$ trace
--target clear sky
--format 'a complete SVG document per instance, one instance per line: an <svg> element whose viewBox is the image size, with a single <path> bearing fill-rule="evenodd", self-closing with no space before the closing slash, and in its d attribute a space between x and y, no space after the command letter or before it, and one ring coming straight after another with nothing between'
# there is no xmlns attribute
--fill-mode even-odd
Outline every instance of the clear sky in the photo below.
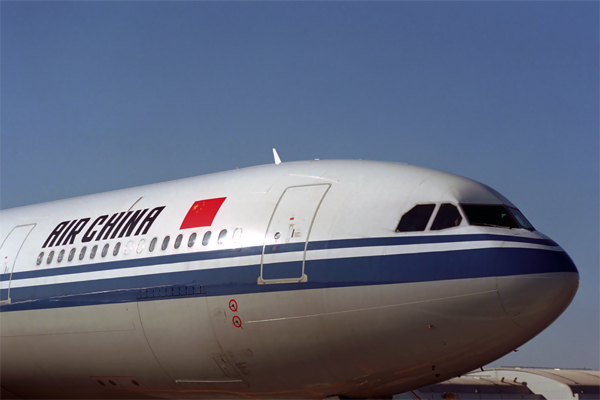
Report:
<svg viewBox="0 0 600 400"><path fill-rule="evenodd" d="M581 287L573 303L558 321L526 346L491 365L599 368L599 2L10 2L0 2L1 25L1 153L1 209L272 162L271 148L276 147L284 161L312 159L366 159L404 162L459 174L489 184L514 202L537 228L564 246L581 272Z"/></svg>

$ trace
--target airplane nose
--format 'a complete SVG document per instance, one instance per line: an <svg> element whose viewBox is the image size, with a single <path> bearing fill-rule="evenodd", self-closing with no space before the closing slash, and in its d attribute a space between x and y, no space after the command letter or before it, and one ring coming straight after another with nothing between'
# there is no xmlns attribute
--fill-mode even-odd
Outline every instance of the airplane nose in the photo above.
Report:
<svg viewBox="0 0 600 400"><path fill-rule="evenodd" d="M506 312L515 323L525 329L540 331L544 329L563 313L571 302L577 291L579 283L579 274L573 262L564 251L547 251L543 253L537 253L538 257L531 256L518 260L522 263L523 271L535 272L518 275L504 276L497 277L497 287L501 302Z"/></svg>

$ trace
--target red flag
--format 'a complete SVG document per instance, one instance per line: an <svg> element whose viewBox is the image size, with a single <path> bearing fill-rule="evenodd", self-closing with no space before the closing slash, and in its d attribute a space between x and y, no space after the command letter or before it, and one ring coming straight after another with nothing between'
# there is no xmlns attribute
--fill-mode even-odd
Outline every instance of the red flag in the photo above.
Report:
<svg viewBox="0 0 600 400"><path fill-rule="evenodd" d="M181 225L180 229L184 229L209 226L211 225L216 215L226 198L219 198L196 201L191 207L184 219Z"/></svg>

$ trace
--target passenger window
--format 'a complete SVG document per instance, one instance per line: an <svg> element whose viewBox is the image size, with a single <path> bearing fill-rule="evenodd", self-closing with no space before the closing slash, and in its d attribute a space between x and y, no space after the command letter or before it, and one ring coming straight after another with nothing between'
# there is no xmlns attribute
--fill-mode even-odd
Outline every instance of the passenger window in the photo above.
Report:
<svg viewBox="0 0 600 400"><path fill-rule="evenodd" d="M95 256L97 251L98 247L96 244L92 249L90 253L90 259L94 259Z"/></svg>
<svg viewBox="0 0 600 400"><path fill-rule="evenodd" d="M180 247L183 237L183 235L181 234L176 237L175 243L174 245L175 249L178 249Z"/></svg>
<svg viewBox="0 0 600 400"><path fill-rule="evenodd" d="M209 243L211 236L211 231L207 231L204 236L202 241L202 245L204 246L207 246Z"/></svg>
<svg viewBox="0 0 600 400"><path fill-rule="evenodd" d="M157 242L157 238L155 238L157 237L153 238L150 244L149 248L149 252L153 252L156 246Z"/></svg>
<svg viewBox="0 0 600 400"><path fill-rule="evenodd" d="M65 249L61 250L57 258L57 262L60 263L63 259L64 258L65 250L63 250Z"/></svg>
<svg viewBox="0 0 600 400"><path fill-rule="evenodd" d="M101 255L104 258L106 256L109 248L109 244L105 244L105 246L103 248Z"/></svg>
<svg viewBox="0 0 600 400"><path fill-rule="evenodd" d="M44 252L41 252L38 256L36 263L37 266L38 264L38 266L42 263L44 256Z"/></svg>
<svg viewBox="0 0 600 400"><path fill-rule="evenodd" d="M227 235L227 230L222 230L219 234L219 236L217 242L219 245L223 244Z"/></svg>
<svg viewBox="0 0 600 400"><path fill-rule="evenodd" d="M437 214L431 227L431 230L441 230L453 227L459 226L462 220L462 217L459 212L456 206L449 204L442 204Z"/></svg>
<svg viewBox="0 0 600 400"><path fill-rule="evenodd" d="M118 253L120 249L121 243L119 242L118 241L115 245L113 252L113 256L117 256Z"/></svg>
<svg viewBox="0 0 600 400"><path fill-rule="evenodd" d="M129 255L132 252L133 248L133 241L129 241L125 246L124 253L125 255Z"/></svg>
<svg viewBox="0 0 600 400"><path fill-rule="evenodd" d="M73 260L76 250L74 247L73 250L72 248L69 254L68 259L69 262Z"/></svg>
<svg viewBox="0 0 600 400"><path fill-rule="evenodd" d="M196 233L192 233L189 238L188 243L188 247L193 247L193 246L195 243L196 238L197 234Z"/></svg>
<svg viewBox="0 0 600 400"><path fill-rule="evenodd" d="M145 246L145 240L143 239L142 238L138 244L137 249L137 251L136 249L137 254L141 254Z"/></svg>
<svg viewBox="0 0 600 400"><path fill-rule="evenodd" d="M51 251L48 256L47 260L47 264L50 264L52 261L54 255L54 251Z"/></svg>
<svg viewBox="0 0 600 400"><path fill-rule="evenodd" d="M432 213L435 208L435 204L426 204L422 205L418 205L413 208L403 215L397 227L396 232L405 232L424 231L427 225Z"/></svg>
<svg viewBox="0 0 600 400"><path fill-rule="evenodd" d="M169 236L166 236L163 241L161 248L162 250L166 250L168 246L170 238Z"/></svg>
<svg viewBox="0 0 600 400"><path fill-rule="evenodd" d="M79 259L79 260L83 260L84 256L85 258L86 249L87 249L85 245L81 250L80 252Z"/></svg>

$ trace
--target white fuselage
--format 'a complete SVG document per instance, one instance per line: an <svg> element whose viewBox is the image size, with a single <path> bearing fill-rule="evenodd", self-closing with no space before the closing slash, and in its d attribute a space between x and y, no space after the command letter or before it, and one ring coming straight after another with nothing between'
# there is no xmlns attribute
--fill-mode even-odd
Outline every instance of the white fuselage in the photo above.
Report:
<svg viewBox="0 0 600 400"><path fill-rule="evenodd" d="M509 201L485 185L454 175L401 164L360 161L315 161L262 166L2 211L0 216L1 296L1 395L28 398L269 398L382 397L449 379L499 358L537 335L564 311L577 291L578 271L560 246L534 230L470 224L461 204L512 206ZM429 204L434 211L424 230L397 232L400 219L418 204ZM450 204L461 213L455 225L433 230L441 204Z"/></svg>

